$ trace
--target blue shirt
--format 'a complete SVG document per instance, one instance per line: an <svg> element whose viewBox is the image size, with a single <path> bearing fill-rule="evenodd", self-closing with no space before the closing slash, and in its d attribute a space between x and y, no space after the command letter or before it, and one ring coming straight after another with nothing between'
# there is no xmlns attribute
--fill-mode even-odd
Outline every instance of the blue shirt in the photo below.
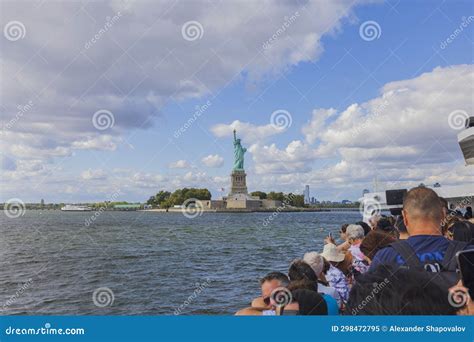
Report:
<svg viewBox="0 0 474 342"><path fill-rule="evenodd" d="M426 263L441 264L444 258L444 256L449 245L449 240L442 236L420 235L410 237L406 240L413 249L421 262L422 263ZM370 270L374 270L379 264L403 265L405 262L401 256L391 247L389 246L377 252L372 261L370 268Z"/></svg>

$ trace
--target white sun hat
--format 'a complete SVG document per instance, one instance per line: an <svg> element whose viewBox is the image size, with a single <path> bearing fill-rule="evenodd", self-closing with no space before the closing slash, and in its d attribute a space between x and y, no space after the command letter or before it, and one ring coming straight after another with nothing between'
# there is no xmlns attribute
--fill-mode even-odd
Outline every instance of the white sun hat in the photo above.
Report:
<svg viewBox="0 0 474 342"><path fill-rule="evenodd" d="M324 246L323 252L321 254L327 261L338 262L339 262L343 261L345 257L344 253L338 251L336 245L331 243L329 243Z"/></svg>

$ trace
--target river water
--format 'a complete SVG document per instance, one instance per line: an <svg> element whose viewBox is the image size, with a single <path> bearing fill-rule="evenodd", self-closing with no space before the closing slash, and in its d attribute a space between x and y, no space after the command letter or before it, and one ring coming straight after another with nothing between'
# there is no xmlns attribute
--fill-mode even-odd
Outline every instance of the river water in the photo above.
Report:
<svg viewBox="0 0 474 342"><path fill-rule="evenodd" d="M99 212L95 221L90 225L85 224L95 212L72 212L27 210L22 217L12 218L0 215L0 314L57 315L91 315L230 314L248 305L253 297L259 295L258 279L270 271L286 271L290 262L308 251L321 251L324 237L331 231L336 237L341 224L360 221L359 212L283 213L251 213L240 214L218 213L206 213L190 219L179 213L135 212Z"/></svg>

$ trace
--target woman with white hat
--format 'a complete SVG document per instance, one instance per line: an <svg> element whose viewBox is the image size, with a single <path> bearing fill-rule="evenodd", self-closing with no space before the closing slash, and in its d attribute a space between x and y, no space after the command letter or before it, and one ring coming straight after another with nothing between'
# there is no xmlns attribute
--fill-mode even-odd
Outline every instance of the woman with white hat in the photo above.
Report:
<svg viewBox="0 0 474 342"><path fill-rule="evenodd" d="M349 286L346 278L344 274L337 266L343 262L345 258L345 254L337 250L337 245L330 243L325 245L323 251L320 255L328 262L329 267L325 267L324 271L326 280L327 280L331 287L335 288L339 294L341 299L344 303L347 302L349 295Z"/></svg>

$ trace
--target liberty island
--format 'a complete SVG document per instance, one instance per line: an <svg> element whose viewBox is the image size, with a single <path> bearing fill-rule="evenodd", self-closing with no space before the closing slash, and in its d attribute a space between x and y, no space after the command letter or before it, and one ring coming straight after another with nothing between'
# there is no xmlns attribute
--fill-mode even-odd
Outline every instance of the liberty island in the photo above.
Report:
<svg viewBox="0 0 474 342"><path fill-rule="evenodd" d="M210 200L200 201L201 206L206 209L215 210L256 211L260 209L273 209L282 206L282 201L265 199L261 199L257 196L251 196L248 192L246 181L247 175L244 168L245 153L248 152L246 148L242 146L242 142L240 138L237 138L237 133L234 128L233 133L234 159L233 168L230 176L231 180L231 189L228 195L218 200Z"/></svg>

